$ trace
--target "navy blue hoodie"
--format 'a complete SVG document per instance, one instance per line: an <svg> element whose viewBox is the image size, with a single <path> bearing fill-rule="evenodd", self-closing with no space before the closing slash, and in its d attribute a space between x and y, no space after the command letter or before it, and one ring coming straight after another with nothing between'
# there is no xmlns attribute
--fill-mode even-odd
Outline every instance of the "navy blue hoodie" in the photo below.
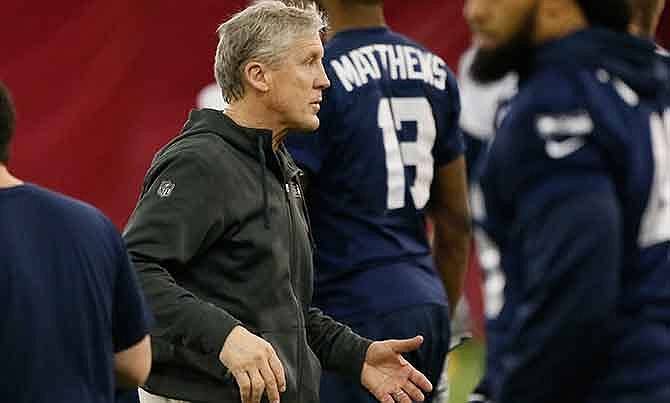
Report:
<svg viewBox="0 0 670 403"><path fill-rule="evenodd" d="M494 400L500 403L603 402L670 402L670 119L669 74L667 61L655 52L653 43L622 34L591 28L548 43L535 50L529 71L521 77L520 92L514 99L492 145L482 182L487 212L486 228L501 250L502 266L506 276L505 305L490 337L487 378Z"/></svg>

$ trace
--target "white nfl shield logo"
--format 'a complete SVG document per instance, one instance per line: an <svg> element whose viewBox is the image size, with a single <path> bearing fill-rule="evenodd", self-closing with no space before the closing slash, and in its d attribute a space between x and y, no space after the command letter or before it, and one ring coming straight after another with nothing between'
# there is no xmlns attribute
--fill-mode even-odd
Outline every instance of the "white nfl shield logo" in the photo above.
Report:
<svg viewBox="0 0 670 403"><path fill-rule="evenodd" d="M169 197L175 186L174 182L167 180L161 182L159 187L157 191L158 196L162 198Z"/></svg>

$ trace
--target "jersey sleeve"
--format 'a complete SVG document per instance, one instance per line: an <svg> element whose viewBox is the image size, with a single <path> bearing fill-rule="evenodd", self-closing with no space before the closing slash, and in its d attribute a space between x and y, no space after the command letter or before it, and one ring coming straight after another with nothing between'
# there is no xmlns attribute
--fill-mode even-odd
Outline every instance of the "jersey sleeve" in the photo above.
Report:
<svg viewBox="0 0 670 403"><path fill-rule="evenodd" d="M509 235L507 249L516 257L515 262L504 262L516 266L506 293L506 303L512 305L493 357L498 373L489 375L499 386L495 400L504 403L540 403L557 394L567 385L576 391L583 390L593 367L593 357L606 351L609 324L614 320L622 257L623 227L614 179L602 145L598 139L609 134L599 132L587 110L577 108L556 112L520 114L504 127L504 133L521 138L516 143L493 145L509 163L493 162L497 178L515 178L486 185L494 186L499 194L508 193L515 219L506 231ZM499 173L502 168L514 174ZM507 153L504 149L509 147L514 150Z"/></svg>
<svg viewBox="0 0 670 403"><path fill-rule="evenodd" d="M445 165L459 157L465 152L465 141L459 123L461 108L458 85L453 74L449 73L447 81L446 95L445 116L439 117L444 120L444 124L438 124L438 130L435 149L434 150L434 157L436 165Z"/></svg>
<svg viewBox="0 0 670 403"><path fill-rule="evenodd" d="M112 320L114 351L118 352L130 348L141 340L149 333L153 323L153 318L140 288L136 274L122 241L119 235L114 231L114 239L116 247L116 257L118 261L118 269L114 283L113 315Z"/></svg>

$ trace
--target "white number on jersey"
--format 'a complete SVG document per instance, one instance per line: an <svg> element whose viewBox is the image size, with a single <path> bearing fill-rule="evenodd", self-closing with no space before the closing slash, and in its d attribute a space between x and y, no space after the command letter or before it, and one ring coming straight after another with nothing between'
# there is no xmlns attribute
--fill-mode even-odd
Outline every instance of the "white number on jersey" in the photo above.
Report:
<svg viewBox="0 0 670 403"><path fill-rule="evenodd" d="M649 247L662 242L670 241L670 109L666 109L662 116L656 112L652 114L650 120L651 140L654 157L654 175L649 200L642 219L638 242L641 248Z"/></svg>
<svg viewBox="0 0 670 403"><path fill-rule="evenodd" d="M387 209L398 209L405 206L405 194L406 188L405 167L416 166L416 178L410 189L414 204L418 210L424 208L430 197L430 188L433 177L434 160L432 154L432 149L435 142L437 132L431 106L425 97L406 97L402 98L381 98L378 109L378 124L382 131L386 157L387 181ZM402 129L402 122L416 122L416 141L409 141L399 142L397 134Z"/></svg>

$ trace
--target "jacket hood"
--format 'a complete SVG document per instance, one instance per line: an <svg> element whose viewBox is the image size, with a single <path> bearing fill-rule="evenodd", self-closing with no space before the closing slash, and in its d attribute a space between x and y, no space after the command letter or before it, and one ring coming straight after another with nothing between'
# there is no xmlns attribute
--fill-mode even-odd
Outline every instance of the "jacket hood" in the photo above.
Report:
<svg viewBox="0 0 670 403"><path fill-rule="evenodd" d="M670 72L667 57L657 53L655 44L651 41L630 35L597 28L592 28L577 32L560 39L546 43L537 49L534 63L536 68L546 67L552 65L572 65L578 67L601 67L622 80L635 91L642 94L653 94L658 91L667 90L670 85Z"/></svg>
<svg viewBox="0 0 670 403"><path fill-rule="evenodd" d="M237 148L255 157L260 157L259 152L259 143L266 156L272 153L272 132L268 129L260 129L243 127L238 125L229 117L219 110L209 109L192 109L189 114L189 117L180 134L173 142L178 140L184 137L202 133L215 133Z"/></svg>

